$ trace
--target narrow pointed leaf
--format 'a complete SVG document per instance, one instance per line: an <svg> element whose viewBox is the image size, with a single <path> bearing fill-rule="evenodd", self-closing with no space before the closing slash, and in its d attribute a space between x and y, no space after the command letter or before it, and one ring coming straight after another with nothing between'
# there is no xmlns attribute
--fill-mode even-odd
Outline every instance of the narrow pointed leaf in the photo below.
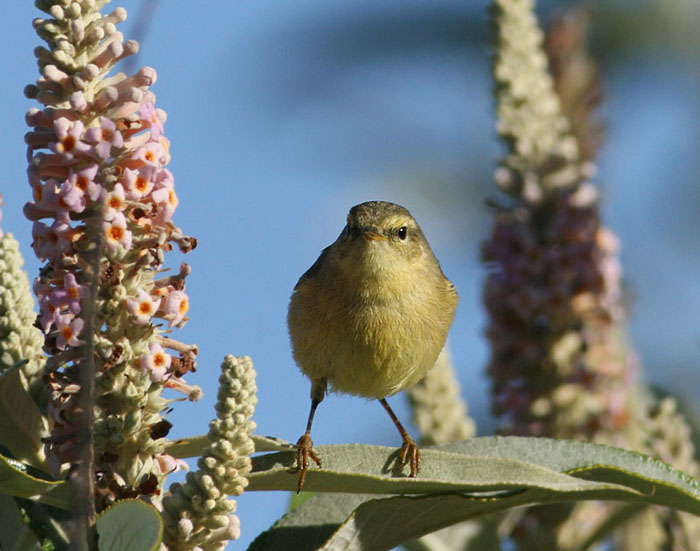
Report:
<svg viewBox="0 0 700 551"><path fill-rule="evenodd" d="M629 495L626 491L613 488L606 484L599 485L593 484L585 490L564 491L560 493L540 488L509 492L487 497L458 494L442 494L411 496L379 496L368 494L338 494L328 493L315 495L284 516L269 530L259 536L251 546L249 551L310 551L320 549L327 551L365 551L390 549L404 542L465 520L523 505L582 499L622 499ZM343 515L348 515L339 521Z"/></svg>
<svg viewBox="0 0 700 551"><path fill-rule="evenodd" d="M183 459L187 458L200 456L204 447L210 444L206 434L197 436L187 437L171 442L167 448L167 452L174 457ZM255 448L255 452L266 452L295 450L294 445L281 439L256 435L251 435Z"/></svg>
<svg viewBox="0 0 700 551"><path fill-rule="evenodd" d="M459 453L483 455L504 459L515 458L537 464L547 468L579 478L625 485L651 498L643 501L661 504L700 515L700 481L660 461L639 453L603 445L584 442L560 440L545 438L509 437L484 437L443 445L439 449Z"/></svg>
<svg viewBox="0 0 700 551"><path fill-rule="evenodd" d="M535 503L555 503L566 496L555 497L538 489L534 489L518 494L486 500L458 494L419 496L395 496L384 499L373 499L362 504L344 521L320 549L324 551L379 551L390 550L404 542L452 525L487 514L506 510L510 508ZM594 499L597 492L585 493L578 492L571 495L573 499ZM614 492L607 495L610 499L615 497ZM604 491L597 495L604 495Z"/></svg>
<svg viewBox="0 0 700 551"><path fill-rule="evenodd" d="M260 534L249 547L248 551L289 550L307 551L318 549L330 538L338 528L352 513L359 505L378 496L369 494L347 494L323 493L312 496L286 514L269 530Z"/></svg>
<svg viewBox="0 0 700 551"><path fill-rule="evenodd" d="M63 481L50 481L30 475L26 466L16 461L0 455L0 493L34 500L63 509L69 509L71 496L68 482Z"/></svg>
<svg viewBox="0 0 700 551"><path fill-rule="evenodd" d="M255 453L261 452L282 451L295 451L297 447L293 444L280 438L256 435L254 434L250 436L255 446Z"/></svg>
<svg viewBox="0 0 700 551"><path fill-rule="evenodd" d="M206 435L199 435L197 436L182 438L171 442L166 449L167 453L176 458L185 459L185 458L198 457L201 455L202 451L210 442Z"/></svg>
<svg viewBox="0 0 700 551"><path fill-rule="evenodd" d="M700 485L697 480L661 462L640 454L600 445L538 438L492 437L475 439L423 450L423 470L417 479L399 478L391 470L393 449L355 445L318 447L325 468L309 470L306 489L320 491L365 492L315 495L290 512L256 540L251 548L255 551L280 550L368 551L390 549L406 541L455 523L519 506L591 499L612 500L668 506L700 515ZM289 472L295 461L293 453L276 453L255 458L249 489L294 489L297 475ZM386 494L415 494L391 497Z"/></svg>
<svg viewBox="0 0 700 551"><path fill-rule="evenodd" d="M583 481L535 464L515 459L472 455L434 449L423 449L422 454L422 470L418 478L409 478L407 466L398 471L393 469L398 451L392 448L351 444L318 447L318 451L323 461L323 469L312 468L308 471L304 489L308 491L395 494L420 494L440 492L491 492L517 490L534 487L544 488L559 492L588 488ZM249 476L248 490L296 490L298 476L293 471L296 455L292 452L281 452L253 458L253 470Z"/></svg>
<svg viewBox="0 0 700 551"><path fill-rule="evenodd" d="M549 488L560 491L573 482L565 476L629 487L631 491L654 497L651 502L660 501L667 505L697 514L700 497L700 482L662 462L638 453L597 444L541 438L503 437L486 437L472 439L422 450L423 468L418 478L406 478L407 468L397 472L393 468L397 453L395 449L375 446L351 445L321 446L317 449L324 463L322 470L315 467L308 470L305 490L312 491L396 494L403 493L413 494L455 491L470 492L506 490L533 487ZM280 452L254 457L249 490L295 490L297 477L293 472L296 455L292 452Z"/></svg>
<svg viewBox="0 0 700 551"><path fill-rule="evenodd" d="M44 448L41 438L48 435L48 425L28 391L28 386L19 365L16 364L0 376L0 420L0 443L11 452L16 459L41 470L46 470Z"/></svg>

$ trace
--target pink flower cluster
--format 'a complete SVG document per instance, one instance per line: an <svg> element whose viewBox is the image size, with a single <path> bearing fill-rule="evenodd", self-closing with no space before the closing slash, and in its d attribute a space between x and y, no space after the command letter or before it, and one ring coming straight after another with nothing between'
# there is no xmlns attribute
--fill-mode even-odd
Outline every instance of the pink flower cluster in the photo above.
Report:
<svg viewBox="0 0 700 551"><path fill-rule="evenodd" d="M156 80L156 71L145 66L132 75L111 72L116 62L139 51L137 42L125 39L115 27L128 15L122 7L101 15L102 2L40 3L51 18L34 20L35 29L48 46L35 49L40 77L25 88L25 95L42 105L27 112L28 175L33 195L24 212L33 224L33 249L44 264L33 286L40 302L38 324L45 334L44 351L48 354L43 375L48 390L47 414L51 434L43 439L49 469L55 477L63 476L78 459L80 428L84 422L85 405L80 403L86 368L92 381L95 497L100 510L120 499L138 497L158 501L166 475L181 466L166 454L168 400L161 395L169 387L195 401L201 396L201 389L187 384L182 377L196 369L197 346L184 344L163 334L185 323L189 302L184 290L190 267L183 262L177 275L163 275L166 255L175 245L185 254L197 246L194 238L184 235L171 219L178 205L172 173L166 168L170 160L169 142L162 133L166 114L155 107L155 96L149 89ZM94 354L86 356L86 342L93 346Z"/></svg>
<svg viewBox="0 0 700 551"><path fill-rule="evenodd" d="M84 322L80 317L82 299L86 293L86 284L80 282L82 274L80 252L90 246L87 219L97 220L96 229L100 233L106 257L118 262L123 260L133 248L135 238L163 243L158 237L162 233L171 234L173 226L170 221L178 204L172 173L165 167L169 161L169 143L163 135L164 112L154 108L155 96L149 91L137 86L129 98L139 97L140 101L115 102L99 115L94 114L103 94L91 105L81 90L69 96L73 110L52 108L30 110L26 122L35 129L27 135L30 159L28 174L34 200L25 206L25 215L33 222L33 247L38 258L50 262L50 268L35 282L35 291L39 297L41 327L46 335L55 335L52 353L81 345ZM136 324L148 324L154 316L163 317L171 328L183 322L188 306L187 294L171 285L155 289L153 296L139 287L137 295L126 299L126 306ZM119 83L123 93L130 84L155 81L154 71L144 68L136 75ZM37 148L45 150L32 155Z"/></svg>

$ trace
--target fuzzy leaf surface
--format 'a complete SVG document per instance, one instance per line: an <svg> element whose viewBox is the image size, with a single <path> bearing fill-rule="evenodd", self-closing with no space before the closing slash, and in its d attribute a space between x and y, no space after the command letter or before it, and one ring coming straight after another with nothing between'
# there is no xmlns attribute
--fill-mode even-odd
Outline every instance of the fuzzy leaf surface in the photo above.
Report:
<svg viewBox="0 0 700 551"><path fill-rule="evenodd" d="M97 522L98 541L99 551L154 551L159 548L163 534L163 524L160 514L153 506L137 499L126 499L118 502L106 509L98 515Z"/></svg>
<svg viewBox="0 0 700 551"><path fill-rule="evenodd" d="M408 466L398 469L393 468L399 451L392 448L354 444L344 445L322 446L316 448L323 461L323 469L312 468L308 471L304 490L319 492L341 492L379 494L424 494L454 492L473 492L481 493L519 491L524 489L537 487L558 492L590 489L588 482L539 465L517 459L475 455L463 452L429 448L422 450L422 471L417 478L408 478ZM255 457L247 490L296 490L297 475L292 472L295 464L295 452L279 452ZM595 487L602 487L596 482Z"/></svg>
<svg viewBox="0 0 700 551"><path fill-rule="evenodd" d="M321 493L310 498L288 513L254 542L250 549L256 551L296 549L300 551L320 549L325 551L388 550L404 542L455 523L519 506L594 499L663 505L700 515L700 485L698 481L661 462L640 454L601 445L539 438L489 437L468 440L423 450L423 472L415 479L400 477L392 468L396 450L372 446L346 445L317 447L325 467L309 469L305 490L342 493ZM294 453L283 452L256 457L248 490L295 489L297 475L289 473L295 462Z"/></svg>
<svg viewBox="0 0 700 551"><path fill-rule="evenodd" d="M48 435L48 425L29 393L25 378L17 363L0 376L0 439L0 443L11 452L15 458L40 470L45 470L45 456L43 451L44 447L41 438Z"/></svg>

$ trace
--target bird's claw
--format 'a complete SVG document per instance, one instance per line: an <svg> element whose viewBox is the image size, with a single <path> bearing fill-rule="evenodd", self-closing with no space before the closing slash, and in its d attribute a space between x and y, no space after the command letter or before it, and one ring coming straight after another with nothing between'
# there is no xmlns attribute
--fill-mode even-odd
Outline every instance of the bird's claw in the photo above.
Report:
<svg viewBox="0 0 700 551"><path fill-rule="evenodd" d="M421 469L421 458L419 446L415 442L409 435L403 436L403 444L400 450L400 453L397 465L403 467L408 462L410 466L410 477L415 478Z"/></svg>
<svg viewBox="0 0 700 551"><path fill-rule="evenodd" d="M309 434L305 433L297 442L296 459L297 465L295 471L300 473L297 488L297 494L301 491L305 481L307 471L310 464L310 459L312 460L320 467L322 466L320 458L313 449L313 442Z"/></svg>

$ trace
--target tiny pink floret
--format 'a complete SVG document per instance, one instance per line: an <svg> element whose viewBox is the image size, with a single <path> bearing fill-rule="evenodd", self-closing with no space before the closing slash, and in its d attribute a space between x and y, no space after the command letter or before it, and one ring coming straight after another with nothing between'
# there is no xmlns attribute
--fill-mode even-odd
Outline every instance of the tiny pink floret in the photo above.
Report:
<svg viewBox="0 0 700 551"><path fill-rule="evenodd" d="M64 350L66 346L77 347L85 342L78 338L84 326L84 321L80 318L72 318L72 316L64 316L57 324L57 338L56 345L59 350Z"/></svg>
<svg viewBox="0 0 700 551"><path fill-rule="evenodd" d="M135 323L142 325L148 324L157 311L161 301L161 299L154 300L152 296L142 289L140 287L137 291L137 298L129 297L127 300L127 306L129 310L135 318Z"/></svg>

